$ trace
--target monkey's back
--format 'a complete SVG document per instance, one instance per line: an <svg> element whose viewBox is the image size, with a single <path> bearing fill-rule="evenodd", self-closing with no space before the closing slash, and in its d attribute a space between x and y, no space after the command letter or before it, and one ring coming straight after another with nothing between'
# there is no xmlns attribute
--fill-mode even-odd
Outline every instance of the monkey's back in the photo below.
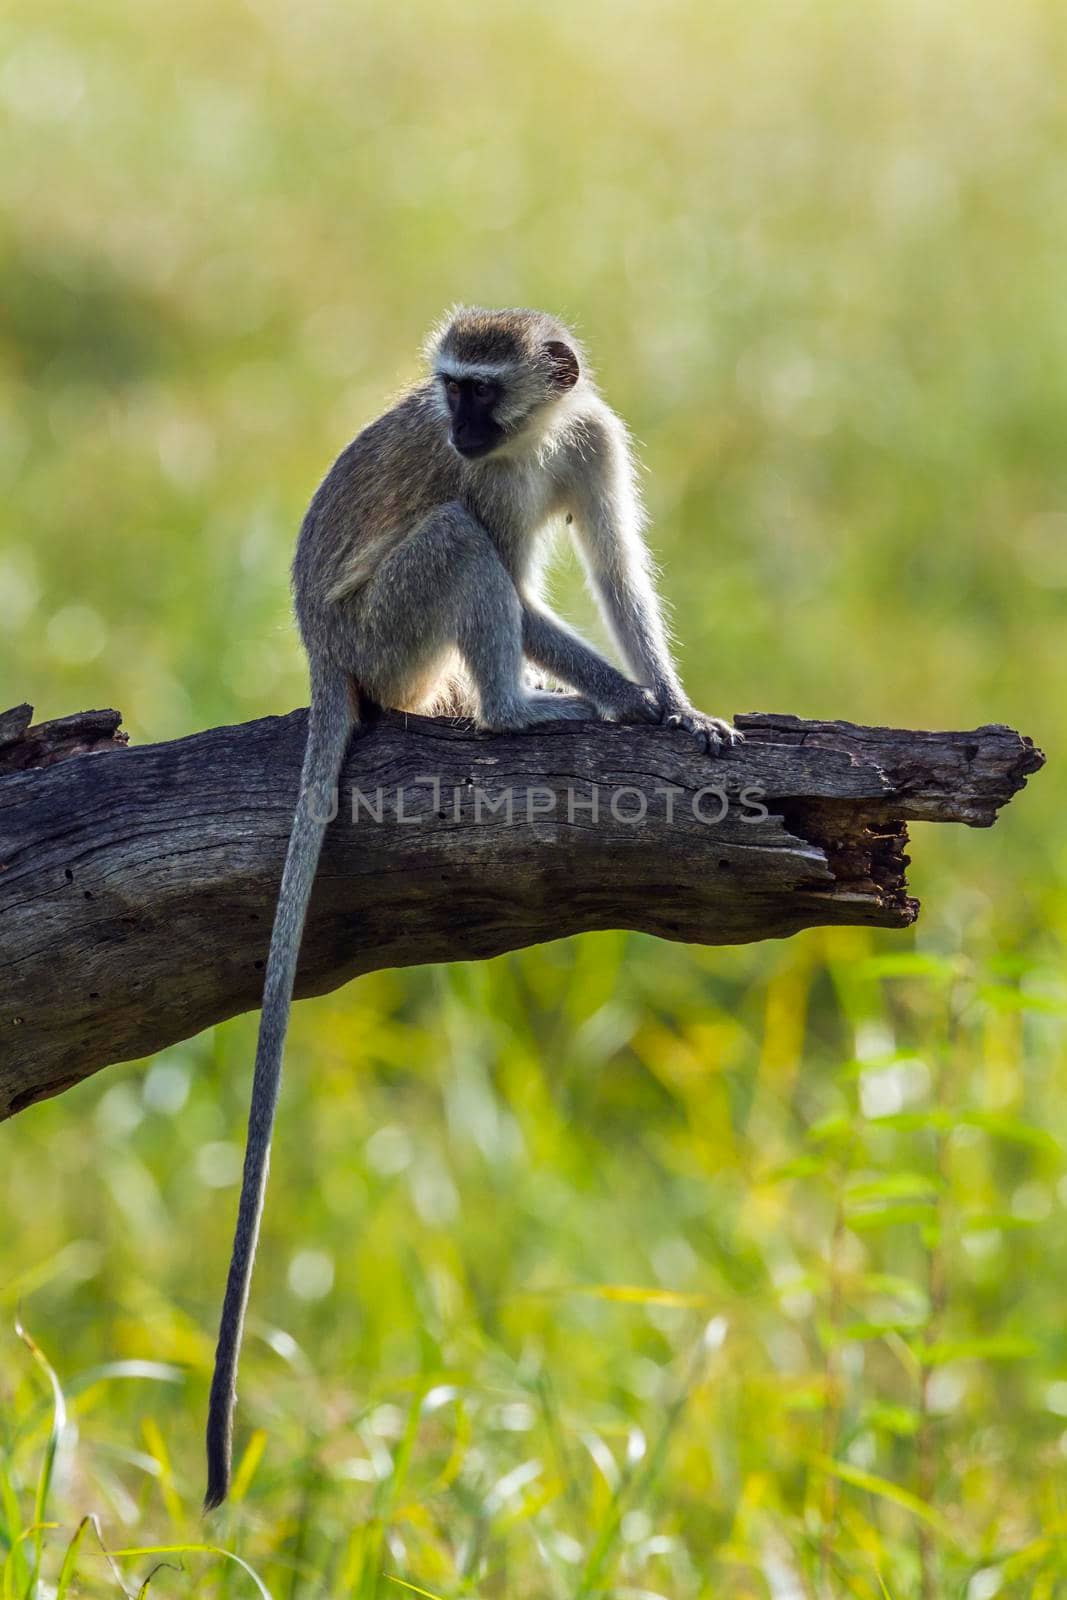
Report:
<svg viewBox="0 0 1067 1600"><path fill-rule="evenodd" d="M363 429L339 455L312 499L302 525L293 565L295 611L306 645L331 633L330 614L339 605L355 598L389 552L437 508L462 495L463 465L448 443L447 426L430 382L410 390L396 406Z"/></svg>

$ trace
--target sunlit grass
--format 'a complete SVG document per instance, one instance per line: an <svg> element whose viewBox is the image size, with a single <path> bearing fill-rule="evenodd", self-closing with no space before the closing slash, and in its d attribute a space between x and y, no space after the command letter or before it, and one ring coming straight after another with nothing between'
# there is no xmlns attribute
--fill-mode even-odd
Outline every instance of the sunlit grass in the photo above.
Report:
<svg viewBox="0 0 1067 1600"><path fill-rule="evenodd" d="M318 1007L318 1079L291 1074L242 1392L241 1448L233 1508L202 1523L200 1443L216 1288L227 1241L219 1219L234 1194L195 1177L202 1137L239 1097L218 1034L148 1074L126 1073L104 1095L89 1085L39 1114L48 1143L13 1142L5 1186L29 1208L43 1151L59 1166L98 1104L95 1149L105 1183L79 1178L41 1233L69 1241L32 1293L36 1329L69 1327L75 1346L117 1357L95 1371L50 1350L72 1423L61 1429L55 1395L11 1342L3 1459L5 1546L15 1595L26 1595L39 1537L47 1576L74 1545L81 1582L114 1583L97 1542L77 1526L91 1512L128 1582L143 1582L155 1560L178 1561L204 1595L253 1593L253 1580L203 1548L215 1545L248 1561L271 1594L384 1595L394 1576L436 1595L758 1594L762 1592L915 1593L924 1569L936 1593L964 1592L975 1572L1000 1573L1001 1593L1053 1592L1063 1576L1057 1493L1067 1404L1057 1317L1064 1151L1045 1125L1049 1064L1062 1058L1064 1005L1040 969L975 970L964 957L865 955L866 935L821 938L804 978L790 961L766 984L741 956L714 959L634 940L601 995L586 967L600 941L513 958L413 985L374 979L358 991L361 1070L350 1077L345 996ZM758 1055L778 984L807 1015L799 1058ZM689 1018L658 992L667 973L702 996ZM307 1249L330 1261L334 1286L292 1264ZM69 1251L84 1230L107 1238L107 1259ZM89 1224L81 1185L112 1191ZM154 1592L185 1592L166 1563L151 1580ZM179 1220L155 1242L154 1206Z"/></svg>

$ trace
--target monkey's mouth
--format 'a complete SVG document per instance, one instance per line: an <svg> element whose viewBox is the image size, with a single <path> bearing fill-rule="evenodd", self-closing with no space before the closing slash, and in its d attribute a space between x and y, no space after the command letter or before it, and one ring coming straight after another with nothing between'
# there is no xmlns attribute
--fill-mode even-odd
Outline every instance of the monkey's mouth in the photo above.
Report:
<svg viewBox="0 0 1067 1600"><path fill-rule="evenodd" d="M460 444L453 441L454 447L459 454L466 459L475 459L486 456L496 449L500 441L494 440L476 444Z"/></svg>
<svg viewBox="0 0 1067 1600"><path fill-rule="evenodd" d="M458 440L454 434L450 434L450 442L457 453L466 459L475 459L486 456L498 448L505 441L502 433L495 432L474 439L467 437Z"/></svg>

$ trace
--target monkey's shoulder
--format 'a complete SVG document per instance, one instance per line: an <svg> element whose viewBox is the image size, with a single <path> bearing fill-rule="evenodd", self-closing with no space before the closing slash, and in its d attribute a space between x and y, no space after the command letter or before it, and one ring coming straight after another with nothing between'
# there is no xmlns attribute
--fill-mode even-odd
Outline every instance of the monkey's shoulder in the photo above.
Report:
<svg viewBox="0 0 1067 1600"><path fill-rule="evenodd" d="M607 462L629 447L628 432L620 417L595 393L568 418L561 432L561 443L566 460L586 467L593 462Z"/></svg>
<svg viewBox="0 0 1067 1600"><path fill-rule="evenodd" d="M354 535L365 532L375 535L409 529L413 520L457 493L461 480L460 464L447 441L447 428L428 385L421 385L402 396L395 406L361 430L337 457L311 505L317 516L340 517Z"/></svg>

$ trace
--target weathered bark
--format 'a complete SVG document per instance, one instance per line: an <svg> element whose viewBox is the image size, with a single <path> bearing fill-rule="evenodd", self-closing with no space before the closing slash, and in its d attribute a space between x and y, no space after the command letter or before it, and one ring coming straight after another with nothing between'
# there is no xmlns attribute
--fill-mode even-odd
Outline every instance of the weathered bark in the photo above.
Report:
<svg viewBox="0 0 1067 1600"><path fill-rule="evenodd" d="M321 993L375 967L477 958L586 930L625 927L704 944L746 942L831 922L905 928L919 910L906 893L906 819L942 820L985 826L1044 759L1029 740L1000 725L963 733L908 732L757 714L739 718L748 742L717 761L696 752L685 735L657 729L568 724L517 736L491 737L445 722L388 714L355 740L344 772L339 816L329 829L303 946L297 994ZM298 782L305 728L304 711L135 749L122 748L116 713L94 712L31 729L28 707L0 715L0 1119L66 1088L107 1064L147 1054L259 1003L271 919Z"/></svg>

